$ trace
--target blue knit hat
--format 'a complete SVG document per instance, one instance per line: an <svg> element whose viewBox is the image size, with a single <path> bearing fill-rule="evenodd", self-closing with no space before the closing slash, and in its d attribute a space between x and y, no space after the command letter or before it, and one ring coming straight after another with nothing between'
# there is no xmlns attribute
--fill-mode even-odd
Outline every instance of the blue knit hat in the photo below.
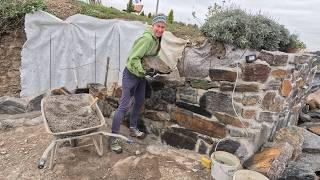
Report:
<svg viewBox="0 0 320 180"><path fill-rule="evenodd" d="M167 23L167 19L166 15L163 14L159 14L155 16L152 21L152 25L156 24L154 23L162 22L166 24Z"/></svg>

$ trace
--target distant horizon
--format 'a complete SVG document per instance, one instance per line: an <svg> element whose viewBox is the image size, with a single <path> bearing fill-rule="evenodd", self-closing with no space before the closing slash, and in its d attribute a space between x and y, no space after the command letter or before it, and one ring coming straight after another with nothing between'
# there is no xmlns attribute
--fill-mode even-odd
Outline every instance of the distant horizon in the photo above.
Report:
<svg viewBox="0 0 320 180"><path fill-rule="evenodd" d="M290 31L292 33L298 34L301 40L306 43L308 51L320 51L320 24L318 19L320 16L320 1L316 0L300 1L302 0L284 0L280 1L276 0L263 1L251 0L225 0L225 4L222 0L187 0L181 1L159 0L159 13L169 14L170 9L173 9L174 15L174 20L180 22L178 21L188 24L195 24L200 25L204 23L208 11L208 7L216 2L220 5L228 6L233 4L239 6L240 8L253 13L261 12L266 15L270 16L276 20L281 24L285 25ZM103 5L110 7L111 6L120 10L125 9L129 0L101 0ZM145 14L151 13L155 13L157 0L141 0L144 6L143 10ZM197 18L195 19L192 15L193 10Z"/></svg>

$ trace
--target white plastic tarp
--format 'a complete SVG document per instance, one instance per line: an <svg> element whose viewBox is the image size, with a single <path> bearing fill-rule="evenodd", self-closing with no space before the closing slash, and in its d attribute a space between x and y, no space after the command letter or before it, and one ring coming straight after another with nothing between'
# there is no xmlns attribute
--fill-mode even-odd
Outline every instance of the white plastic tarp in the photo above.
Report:
<svg viewBox="0 0 320 180"><path fill-rule="evenodd" d="M70 17L64 21L48 13L41 11L31 14L27 14L25 20L25 28L27 40L23 47L22 54L21 77L21 84L22 90L20 95L23 97L37 95L54 88L64 86L70 89L86 87L87 83L99 83L103 84L105 80L107 63L107 57L110 57L110 61L107 81L107 85L117 82L121 84L122 71L124 69L128 54L133 43L145 30L146 25L139 22L119 20L105 20L78 14ZM187 41L175 37L170 33L166 32L163 37L162 46L160 56L170 67L175 68L178 59L181 55Z"/></svg>

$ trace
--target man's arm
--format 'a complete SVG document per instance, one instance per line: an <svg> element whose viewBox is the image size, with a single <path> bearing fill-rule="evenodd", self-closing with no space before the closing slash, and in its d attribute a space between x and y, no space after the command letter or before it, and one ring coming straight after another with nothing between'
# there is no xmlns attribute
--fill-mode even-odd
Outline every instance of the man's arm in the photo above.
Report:
<svg viewBox="0 0 320 180"><path fill-rule="evenodd" d="M150 47L152 44L152 39L148 37L144 36L140 38L139 38L132 48L131 53L129 56L128 61L128 68L136 75L140 77L144 77L146 73L146 72L143 67L141 61L143 57L144 57L151 47Z"/></svg>

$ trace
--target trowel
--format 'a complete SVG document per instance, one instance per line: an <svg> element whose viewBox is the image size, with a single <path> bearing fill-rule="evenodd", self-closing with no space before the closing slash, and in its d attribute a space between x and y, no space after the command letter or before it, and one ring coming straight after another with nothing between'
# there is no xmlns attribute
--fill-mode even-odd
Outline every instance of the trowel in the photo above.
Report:
<svg viewBox="0 0 320 180"><path fill-rule="evenodd" d="M85 117L92 113L93 109L92 111L92 105L96 103L98 99L98 97L95 97L95 98L92 103L88 106L81 107L77 112L79 115Z"/></svg>

